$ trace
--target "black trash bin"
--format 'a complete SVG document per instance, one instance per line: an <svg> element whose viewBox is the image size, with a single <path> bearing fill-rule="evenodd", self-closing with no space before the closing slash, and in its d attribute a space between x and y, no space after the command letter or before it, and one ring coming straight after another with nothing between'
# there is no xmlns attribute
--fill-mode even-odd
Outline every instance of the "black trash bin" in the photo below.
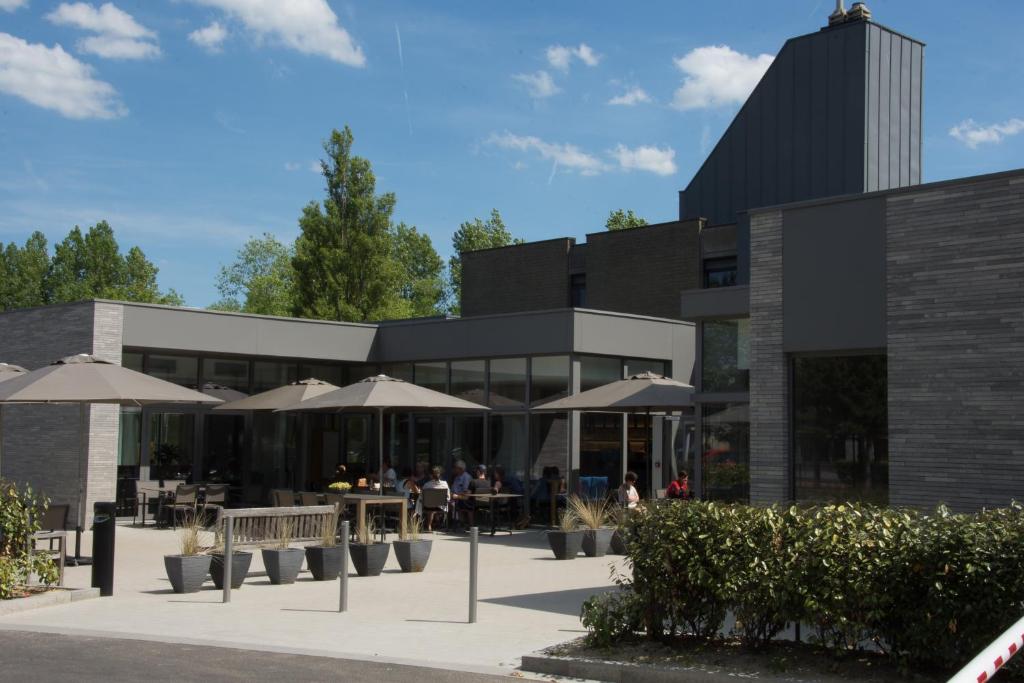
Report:
<svg viewBox="0 0 1024 683"><path fill-rule="evenodd" d="M95 502L94 507L93 530L93 542L92 587L99 588L101 596L113 596L114 558L116 519L116 502Z"/></svg>

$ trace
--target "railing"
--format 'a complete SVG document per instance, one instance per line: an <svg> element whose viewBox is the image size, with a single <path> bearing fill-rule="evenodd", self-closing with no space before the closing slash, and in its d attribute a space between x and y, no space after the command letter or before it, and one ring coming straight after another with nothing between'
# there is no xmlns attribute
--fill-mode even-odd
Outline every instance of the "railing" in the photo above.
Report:
<svg viewBox="0 0 1024 683"><path fill-rule="evenodd" d="M1005 631L955 675L947 683L985 683L1016 654L1024 647L1024 616Z"/></svg>

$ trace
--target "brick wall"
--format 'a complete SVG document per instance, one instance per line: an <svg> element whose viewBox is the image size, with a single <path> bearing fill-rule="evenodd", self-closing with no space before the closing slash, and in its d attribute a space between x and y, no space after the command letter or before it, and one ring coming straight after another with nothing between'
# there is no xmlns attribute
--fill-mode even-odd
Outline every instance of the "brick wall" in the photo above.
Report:
<svg viewBox="0 0 1024 683"><path fill-rule="evenodd" d="M79 408L75 406L52 405L42 406L12 405L4 408L1 475L20 483L29 483L56 503L70 504L69 522L73 526L78 520L80 472L86 489L87 515L84 526L88 526L91 518L91 502L101 499L112 500L116 481L116 460L118 408L110 406L93 406L85 408L88 419L88 462L83 462L81 456ZM0 313L0 359L34 370L65 356L86 352L121 362L120 304L84 302L75 304Z"/></svg>
<svg viewBox="0 0 1024 683"><path fill-rule="evenodd" d="M789 398L786 357L783 348L783 260L782 215L780 210L751 214L750 225L751 252L750 279L750 309L751 331L750 365L750 497L753 504L764 504L787 500L789 496Z"/></svg>
<svg viewBox="0 0 1024 683"><path fill-rule="evenodd" d="M462 297L461 316L468 317L482 315L564 308L569 306L568 253L574 241L570 239L555 239L501 248L467 252L462 255Z"/></svg>
<svg viewBox="0 0 1024 683"><path fill-rule="evenodd" d="M667 223L627 230L588 234L586 264L587 308L679 319L681 314L679 300L680 292L699 287L699 221Z"/></svg>
<svg viewBox="0 0 1024 683"><path fill-rule="evenodd" d="M930 508L941 501L960 511L999 505L1024 498L1024 172L1007 176L983 178L890 196L887 203L887 284L888 400L890 447L890 503Z"/></svg>

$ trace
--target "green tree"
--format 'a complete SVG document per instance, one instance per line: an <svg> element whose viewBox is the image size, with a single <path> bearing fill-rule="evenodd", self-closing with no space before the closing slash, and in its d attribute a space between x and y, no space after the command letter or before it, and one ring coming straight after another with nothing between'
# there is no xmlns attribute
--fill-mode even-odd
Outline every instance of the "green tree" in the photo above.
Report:
<svg viewBox="0 0 1024 683"><path fill-rule="evenodd" d="M216 285L222 299L210 308L218 310L240 311L265 315L288 316L292 311L295 284L294 269L292 264L293 250L279 241L271 233L265 233L260 237L254 237L248 240L238 252L234 263L221 268Z"/></svg>
<svg viewBox="0 0 1024 683"><path fill-rule="evenodd" d="M631 210L618 209L610 212L606 222L606 228L611 231L620 230L644 226L648 224L647 220L637 215Z"/></svg>
<svg viewBox="0 0 1024 683"><path fill-rule="evenodd" d="M46 305L47 300L45 282L50 260L45 236L36 230L26 241L25 246L20 248L13 241L0 251L0 310Z"/></svg>
<svg viewBox="0 0 1024 683"><path fill-rule="evenodd" d="M327 193L322 205L314 200L305 207L299 221L301 232L296 242L293 260L296 282L293 313L301 317L337 320L361 321L390 318L401 312L403 305L399 297L401 267L393 256L391 219L396 197L390 193L375 195L375 178L368 160L352 155L353 135L347 125L342 131L334 130L323 146L327 159L320 161Z"/></svg>
<svg viewBox="0 0 1024 683"><path fill-rule="evenodd" d="M126 301L146 303L155 303L176 306L184 306L184 298L172 288L165 293L160 292L157 281L157 276L159 269L147 259L145 255L139 247L132 246L125 257L125 265L122 282L118 288L115 298Z"/></svg>
<svg viewBox="0 0 1024 683"><path fill-rule="evenodd" d="M407 305L402 317L417 317L443 315L445 302L444 262L433 247L430 237L400 222L394 229L392 238L395 258L401 268L400 287L400 297Z"/></svg>
<svg viewBox="0 0 1024 683"><path fill-rule="evenodd" d="M493 208L487 221L478 218L462 223L452 238L453 255L449 259L449 283L451 300L450 311L457 315L461 309L462 270L461 254L465 252L524 243L522 239L514 238L505 225L498 210Z"/></svg>

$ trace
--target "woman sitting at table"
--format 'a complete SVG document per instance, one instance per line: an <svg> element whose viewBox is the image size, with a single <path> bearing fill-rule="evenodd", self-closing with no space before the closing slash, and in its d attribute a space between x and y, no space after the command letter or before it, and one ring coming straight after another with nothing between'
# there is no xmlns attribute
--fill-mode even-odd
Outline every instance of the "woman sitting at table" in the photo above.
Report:
<svg viewBox="0 0 1024 683"><path fill-rule="evenodd" d="M446 491L445 502L440 508L428 510L423 510L422 505L422 500L417 500L417 510L420 515L425 518L427 525L427 532L433 532L433 523L435 516L439 513L446 516L448 509L448 502L451 498L451 495L448 484L442 477L442 471L440 467L436 466L431 469L431 478L423 484L422 489L442 489Z"/></svg>
<svg viewBox="0 0 1024 683"><path fill-rule="evenodd" d="M405 467L402 471L402 476L396 484L396 493L405 496L407 503L407 507L411 510L416 509L416 502L420 493L420 488L416 481L411 468Z"/></svg>

